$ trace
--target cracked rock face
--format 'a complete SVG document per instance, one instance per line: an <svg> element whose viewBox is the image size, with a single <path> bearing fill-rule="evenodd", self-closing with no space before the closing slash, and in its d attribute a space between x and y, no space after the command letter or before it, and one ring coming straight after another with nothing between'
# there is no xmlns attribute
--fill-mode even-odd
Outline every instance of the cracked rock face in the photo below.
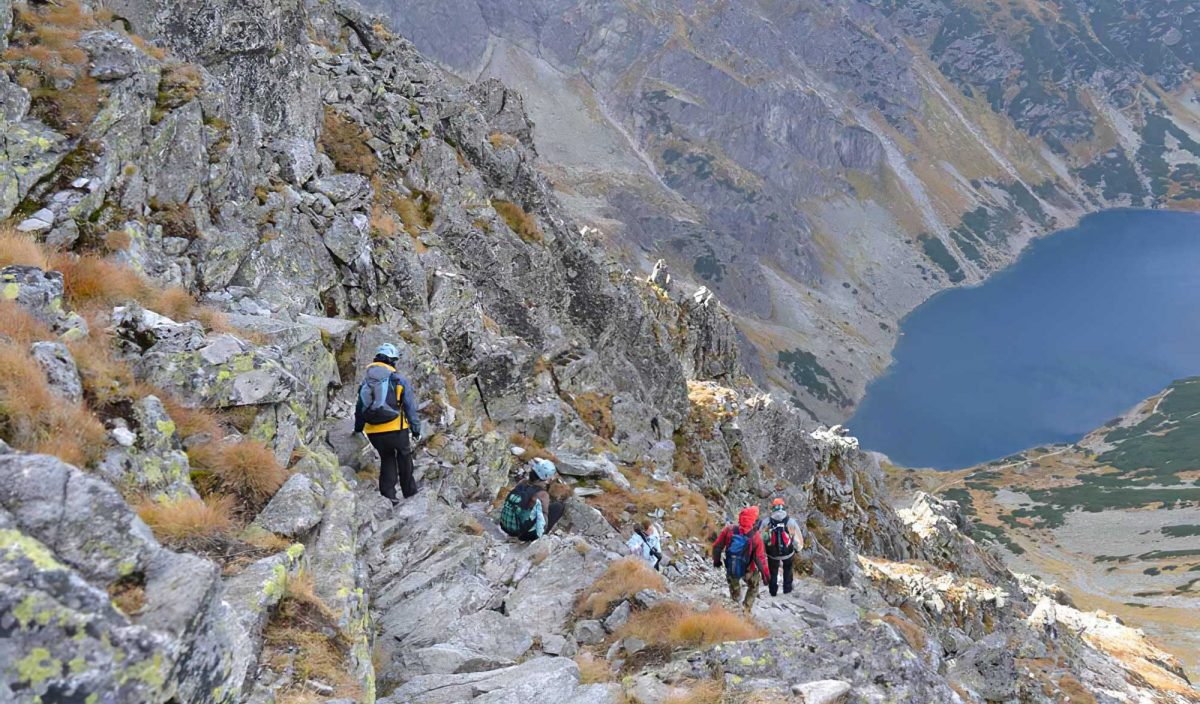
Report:
<svg viewBox="0 0 1200 704"><path fill-rule="evenodd" d="M1008 571L974 543L955 505L925 497L899 513L884 500L880 468L849 436L752 381L765 369L739 325L769 291L754 258L778 253L786 274L815 287L823 275L810 240L818 221L796 218L754 175L784 152L811 166L778 174L789 195L845 192L847 177L892 169L888 145L851 104L830 107L828 85L738 81L729 72L763 70L760 64L719 66L672 46L652 67L662 91L606 105L659 169L674 148L663 184L686 202L646 198L636 178L608 193L630 232L595 231L572 216L586 189L564 200L551 187L538 156L562 153L535 118L546 94L520 94L497 80L456 81L363 11L341 3L115 0L105 4L122 22L88 28L78 39L100 97L98 115L70 136L41 123L27 90L0 74L0 216L31 220L37 242L81 254L111 244L109 258L167 291L84 305L58 272L13 265L0 270L0 295L51 328L33 351L55 393L88 405L109 438L89 468L0 445L0 649L0 700L267 704L302 690L336 701L618 704L632 691L665 696L715 678L732 694L856 702L981 700L995 696L1050 703L1060 681L1142 702L1189 702L1178 664L1131 628L1073 608L1059 591ZM772 627L766 638L706 647L663 648L622 632L645 611L676 600L699 612L721 601L726 585L705 554L705 534L745 504L760 503L781 492L806 536L796 588L787 600L760 599L754 616ZM896 63L910 52L878 10L850 6L819 34L803 12L788 19L805 57L771 56L772 61L811 62L838 91L875 91L872 116L911 136L928 83ZM413 456L420 493L394 507L378 493L375 453L352 430L359 374L382 342L396 345L425 430ZM221 539L160 541L131 506L221 496L196 450L216 441L259 444L285 471L269 497L238 509ZM642 23L612 3L551 3L536 36L554 62L585 56L602 79L669 37L658 5ZM564 516L552 533L530 544L507 538L495 523L495 503L541 454L560 459ZM578 597L621 556L634 523L649 517L663 527L665 590L639 588L581 619ZM98 401L76 340L110 346L136 383L113 403ZM523 22L524 5L501 18L452 1L411 16L468 37ZM666 231L679 245L649 280L614 261L614 234L657 247ZM739 45L758 28L736 3L701 31ZM728 138L745 163L659 140L668 124L706 144ZM316 634L335 649L336 676L308 674L301 649ZM707 120L700 97L728 112L766 116L737 135ZM853 395L797 352L788 359L829 382L822 412ZM612 681L584 685L576 653L611 669ZM0 0L0 37L16 37L9 0ZM708 241L715 226L745 225L740 240ZM195 410L214 414L224 436L196 428ZM300 645L286 638L310 619L319 623ZM934 30L942 15L894 20ZM295 619L299 592L319 603ZM464 62L482 45L458 43Z"/></svg>
<svg viewBox="0 0 1200 704"><path fill-rule="evenodd" d="M1034 12L953 0L890 2L826 0L797 9L787 4L656 1L506 0L430 3L417 0L364 0L368 7L391 16L400 32L462 77L498 79L521 91L533 122L532 135L571 212L631 249L630 265L648 272L658 258L668 260L678 281L711 289L741 318L742 342L765 358L759 381L784 388L824 423L845 419L890 355L899 319L938 289L977 281L1011 262L1031 237L1068 226L1086 212L1125 204L1169 206L1198 197L1191 171L1200 155L1196 116L1143 95L1159 86L1182 98L1197 64L1196 17L1181 1L1126 0L1102 6L1057 0ZM1123 125L1115 145L1085 150L1114 120ZM798 366L792 362L798 350L814 358ZM1168 144L1185 144L1178 160Z"/></svg>

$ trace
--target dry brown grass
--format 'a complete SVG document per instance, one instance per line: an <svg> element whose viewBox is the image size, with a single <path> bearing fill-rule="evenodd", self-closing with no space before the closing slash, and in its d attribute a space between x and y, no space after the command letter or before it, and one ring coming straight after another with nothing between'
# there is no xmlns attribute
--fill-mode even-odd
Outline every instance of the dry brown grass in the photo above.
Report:
<svg viewBox="0 0 1200 704"><path fill-rule="evenodd" d="M725 688L723 681L713 680L692 681L686 685L686 693L670 695L664 700L664 704L720 704L724 700Z"/></svg>
<svg viewBox="0 0 1200 704"><path fill-rule="evenodd" d="M127 364L115 356L112 335L99 322L89 320L89 335L85 338L68 342L67 346L76 362L86 397L93 406L101 408L115 402L135 398L132 394L136 388L133 372Z"/></svg>
<svg viewBox="0 0 1200 704"><path fill-rule="evenodd" d="M340 171L363 174L369 176L377 172L378 164L373 152L365 143L371 137L370 132L330 107L326 106L323 121L323 130L320 140L320 147Z"/></svg>
<svg viewBox="0 0 1200 704"><path fill-rule="evenodd" d="M497 149L502 148L515 148L519 141L516 137L503 132L495 131L489 135L488 140L492 147Z"/></svg>
<svg viewBox="0 0 1200 704"><path fill-rule="evenodd" d="M418 236L422 230L428 228L433 222L432 213L417 201L410 198L397 197L392 200L392 207L401 220L405 231L414 237Z"/></svg>
<svg viewBox="0 0 1200 704"><path fill-rule="evenodd" d="M183 106L198 96L203 86L203 77L198 67L192 64L175 63L165 67L161 75L156 104L157 110L168 111Z"/></svg>
<svg viewBox="0 0 1200 704"><path fill-rule="evenodd" d="M224 435L216 415L211 410L192 408L183 405L171 395L159 389L154 389L149 391L158 397L175 423L177 433L183 441L200 435L208 438L210 442L222 439Z"/></svg>
<svg viewBox="0 0 1200 704"><path fill-rule="evenodd" d="M581 652L574 659L580 671L580 680L582 684L590 684L608 682L613 680L615 675L609 663L603 657L597 657L589 652Z"/></svg>
<svg viewBox="0 0 1200 704"><path fill-rule="evenodd" d="M34 6L24 3L14 5L14 22L10 45L3 57L6 61L21 66L19 73L22 85L31 91L31 111L52 127L73 137L79 136L94 119L99 110L101 100L100 83L88 74L88 56L78 45L82 32L100 26L96 16L76 0L63 0Z"/></svg>
<svg viewBox="0 0 1200 704"><path fill-rule="evenodd" d="M249 509L256 510L266 503L286 480L288 473L277 461L272 451L261 442L249 439L242 439L232 442L212 442L192 447L187 451L192 468L208 473L221 491L237 496Z"/></svg>
<svg viewBox="0 0 1200 704"><path fill-rule="evenodd" d="M189 205L183 202L163 202L156 199L151 199L152 214L149 220L162 227L164 237L172 237L190 240L200 239L201 234L197 225L194 213Z"/></svg>
<svg viewBox="0 0 1200 704"><path fill-rule="evenodd" d="M0 269L11 265L30 266L46 270L48 262L42 248L33 237L26 234L17 232L14 228L8 225L0 225Z"/></svg>
<svg viewBox="0 0 1200 704"><path fill-rule="evenodd" d="M132 244L132 239L129 233L125 230L113 230L106 232L103 238L104 248L110 252L127 251Z"/></svg>
<svg viewBox="0 0 1200 704"><path fill-rule="evenodd" d="M645 589L666 592L667 586L661 575L653 570L642 560L632 557L628 557L612 562L603 574L584 591L580 595L576 604L576 614L597 618L606 614L611 607Z"/></svg>
<svg viewBox="0 0 1200 704"><path fill-rule="evenodd" d="M588 424L597 435L606 440L612 440L615 432L615 427L612 415L612 396L591 392L574 395L571 400L573 407L584 422Z"/></svg>
<svg viewBox="0 0 1200 704"><path fill-rule="evenodd" d="M664 511L664 528L677 538L707 539L716 527L708 509L708 504L703 496L684 485L656 481L648 475L632 468L623 468L622 472L629 481L632 490L627 490L609 479L602 480L598 483L605 493L587 498L588 502L603 514L612 526L621 526L633 519L639 519L659 509Z"/></svg>
<svg viewBox="0 0 1200 704"><path fill-rule="evenodd" d="M396 236L401 230L403 226L402 222L398 221L397 216L384 205L378 202L373 204L370 217L370 229L373 235L377 237L390 238Z"/></svg>
<svg viewBox="0 0 1200 704"><path fill-rule="evenodd" d="M248 531L242 537L243 541L250 545L272 553L277 553L287 549L293 544L292 541L265 530Z"/></svg>
<svg viewBox="0 0 1200 704"><path fill-rule="evenodd" d="M730 641L748 640L765 637L767 631L741 616L718 606L712 606L706 611L698 611L678 602L664 601L644 610L634 612L626 625L617 632L620 637L637 637L653 647L673 649L680 648L700 648Z"/></svg>
<svg viewBox="0 0 1200 704"><path fill-rule="evenodd" d="M234 504L233 499L227 496L211 496L205 499L183 498L163 501L144 499L135 506L138 514L162 542L177 544L189 539L200 538L210 538L226 534L232 530L235 524L232 516Z"/></svg>
<svg viewBox="0 0 1200 704"><path fill-rule="evenodd" d="M68 402L52 391L41 368L30 355L26 346L4 340L0 344L0 437L18 449L57 456L66 462L83 468L102 457L108 436L103 427L82 404Z"/></svg>
<svg viewBox="0 0 1200 704"><path fill-rule="evenodd" d="M50 268L61 272L64 278L64 296L73 308L109 308L114 305L144 298L150 293L151 288L137 272L127 266L93 253L79 255L70 253L54 253L49 258Z"/></svg>
<svg viewBox="0 0 1200 704"><path fill-rule="evenodd" d="M0 337L7 338L19 346L25 347L36 341L53 339L54 335L48 327L32 315L23 307L11 301L0 300Z"/></svg>
<svg viewBox="0 0 1200 704"><path fill-rule="evenodd" d="M547 459L556 463L560 460L543 446L536 440L520 433L515 433L510 436L510 441L513 446L520 447L526 451L520 457L520 461L527 462L537 458Z"/></svg>
<svg viewBox="0 0 1200 704"><path fill-rule="evenodd" d="M513 232L526 242L532 244L544 242L544 236L535 218L522 209L518 204L508 201L496 199L491 201L493 207Z"/></svg>
<svg viewBox="0 0 1200 704"><path fill-rule="evenodd" d="M333 687L335 698L358 698L360 688L353 679L348 660L350 652L349 643L338 626L336 617L325 603L316 595L312 578L305 570L288 579L284 596L264 633L267 648L264 654L267 665L281 674L291 668L292 682L280 693L292 701L305 701L308 696L315 693L306 685L311 679Z"/></svg>
<svg viewBox="0 0 1200 704"><path fill-rule="evenodd" d="M145 597L144 580L141 575L135 574L118 580L108 587L107 591L114 605L123 613L127 615L135 615L141 611L145 604Z"/></svg>

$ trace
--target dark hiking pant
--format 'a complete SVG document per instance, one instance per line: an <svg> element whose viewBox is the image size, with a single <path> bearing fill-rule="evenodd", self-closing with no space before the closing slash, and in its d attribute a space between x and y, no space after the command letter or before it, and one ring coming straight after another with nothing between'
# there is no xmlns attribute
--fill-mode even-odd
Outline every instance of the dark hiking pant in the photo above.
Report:
<svg viewBox="0 0 1200 704"><path fill-rule="evenodd" d="M782 567L783 579L783 593L787 594L791 593L793 586L793 570L794 554L785 558L774 558L768 557L769 579L768 587L771 596L777 596L779 582L778 578Z"/></svg>
<svg viewBox="0 0 1200 704"><path fill-rule="evenodd" d="M551 501L548 510L546 518L546 524L544 530L544 534L549 533L558 521L565 513L565 503L557 501ZM524 541L535 541L538 537L534 531L530 530L518 537Z"/></svg>
<svg viewBox="0 0 1200 704"><path fill-rule="evenodd" d="M382 495L394 501L397 500L395 488L398 480L404 497L409 498L417 493L410 443L410 430L402 430L367 435L369 440L380 456L380 473L379 488Z"/></svg>

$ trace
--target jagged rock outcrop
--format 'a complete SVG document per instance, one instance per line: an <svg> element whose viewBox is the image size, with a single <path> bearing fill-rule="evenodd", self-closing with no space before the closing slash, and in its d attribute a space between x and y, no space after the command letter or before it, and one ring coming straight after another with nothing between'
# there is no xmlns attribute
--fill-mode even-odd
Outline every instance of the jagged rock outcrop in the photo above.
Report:
<svg viewBox="0 0 1200 704"><path fill-rule="evenodd" d="M1031 8L950 0L828 0L809 4L588 0L498 0L431 4L422 0L364 0L365 5L391 16L399 32L462 77L500 79L522 92L534 121L533 136L570 209L580 220L603 227L628 250L630 263L649 272L657 258L667 259L678 283L710 288L739 315L739 327L764 363L758 381L793 395L824 423L844 420L886 363L903 315L941 288L978 281L1012 261L1031 237L1068 226L1083 213L1114 205L1193 207L1200 194L1198 122L1188 107L1200 48L1195 17L1186 2L1050 0Z"/></svg>
<svg viewBox="0 0 1200 704"><path fill-rule="evenodd" d="M1087 617L1059 604L1041 607L962 535L952 509L925 501L911 527L883 500L879 467L847 437L815 428L809 414L754 387L732 317L711 292L660 276L649 282L613 261L600 233L577 225L540 171L521 97L494 80L468 86L451 79L374 19L342 3L110 2L113 19L64 0L79 18L42 6L18 6L0 88L30 99L5 108L7 150L0 154L0 215L36 220L31 243L63 249L58 267L8 266L0 273L2 297L50 328L55 380L74 363L83 379L83 406L107 440L79 469L44 455L5 451L0 461L0 654L0 694L15 701L271 702L298 695L364 702L511 702L533 698L616 704L627 694L617 669L652 691L708 679L734 693L777 692L873 701L919 698L950 702L995 692L996 647L972 649L970 638L1013 637L1036 660L1050 623L1065 632L1052 676L1166 702L1189 697L1167 657L1141 641L1140 680L1125 679L1116 628L1093 638ZM721 515L779 492L808 536L800 561L808 568L792 599L759 604L767 638L714 647L656 647L622 632L645 612L674 599L701 614L725 587L703 550ZM426 430L414 457L420 492L393 508L374 486L374 456L351 431L357 376L383 341L396 343ZM552 534L530 544L508 539L495 525L494 503L535 455L562 461L564 518ZM583 614L577 597L624 552L630 524L649 517L664 525L666 591L639 587L596 613ZM33 40L48 27L78 35L79 62L47 67ZM8 74L24 70L40 80L38 98L96 98L95 111L53 112ZM860 167L879 157L864 134L848 133L828 158ZM131 284L86 294L71 286L80 261ZM1052 701L1036 677L1018 669L1019 689L1033 701ZM100 398L94 379L110 365L126 386ZM600 661L601 683L583 684L579 652ZM166 532L161 513L201 517ZM944 572L962 558L977 575Z"/></svg>

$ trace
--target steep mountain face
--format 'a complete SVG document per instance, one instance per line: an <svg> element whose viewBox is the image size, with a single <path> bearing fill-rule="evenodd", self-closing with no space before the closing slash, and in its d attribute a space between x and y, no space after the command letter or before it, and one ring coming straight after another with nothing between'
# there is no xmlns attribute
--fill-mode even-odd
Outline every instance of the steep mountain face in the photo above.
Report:
<svg viewBox="0 0 1200 704"><path fill-rule="evenodd" d="M0 699L7 702L234 703L664 702L684 696L733 701L1060 701L1063 690L1085 701L1200 702L1176 659L1129 626L1076 608L1055 588L1012 572L973 540L958 505L923 495L905 512L887 504L880 467L839 431L812 427L803 411L758 389L745 369L731 313L707 290L672 279L665 265L644 279L618 264L595 232L574 221L536 166L532 128L519 95L493 80L462 86L376 20L343 3L147 2L16 4L1 0L0 133L0 558ZM722 517L783 494L807 537L797 591L777 601L761 600L744 619L724 609L724 580L704 551ZM395 507L377 494L373 453L351 429L358 375L383 340L398 345L426 430L415 460L422 491ZM561 527L531 545L507 539L495 526L495 503L535 456L555 458L564 478L552 491L566 506ZM664 527L667 558L661 577L621 559L631 524L649 517Z"/></svg>
<svg viewBox="0 0 1200 704"><path fill-rule="evenodd" d="M547 172L573 214L604 229L629 260L644 267L666 257L680 275L712 289L735 311L757 380L793 394L797 403L825 421L847 418L869 380L886 368L899 319L934 292L951 285L974 283L1011 261L1031 237L1072 224L1084 212L1120 205L1194 207L1200 194L1200 113L1192 84L1199 48L1196 7L1185 1L984 3L967 0L828 0L814 3L641 0L633 2L367 0L368 6L391 15L400 33L463 77L497 77L524 93Z"/></svg>

